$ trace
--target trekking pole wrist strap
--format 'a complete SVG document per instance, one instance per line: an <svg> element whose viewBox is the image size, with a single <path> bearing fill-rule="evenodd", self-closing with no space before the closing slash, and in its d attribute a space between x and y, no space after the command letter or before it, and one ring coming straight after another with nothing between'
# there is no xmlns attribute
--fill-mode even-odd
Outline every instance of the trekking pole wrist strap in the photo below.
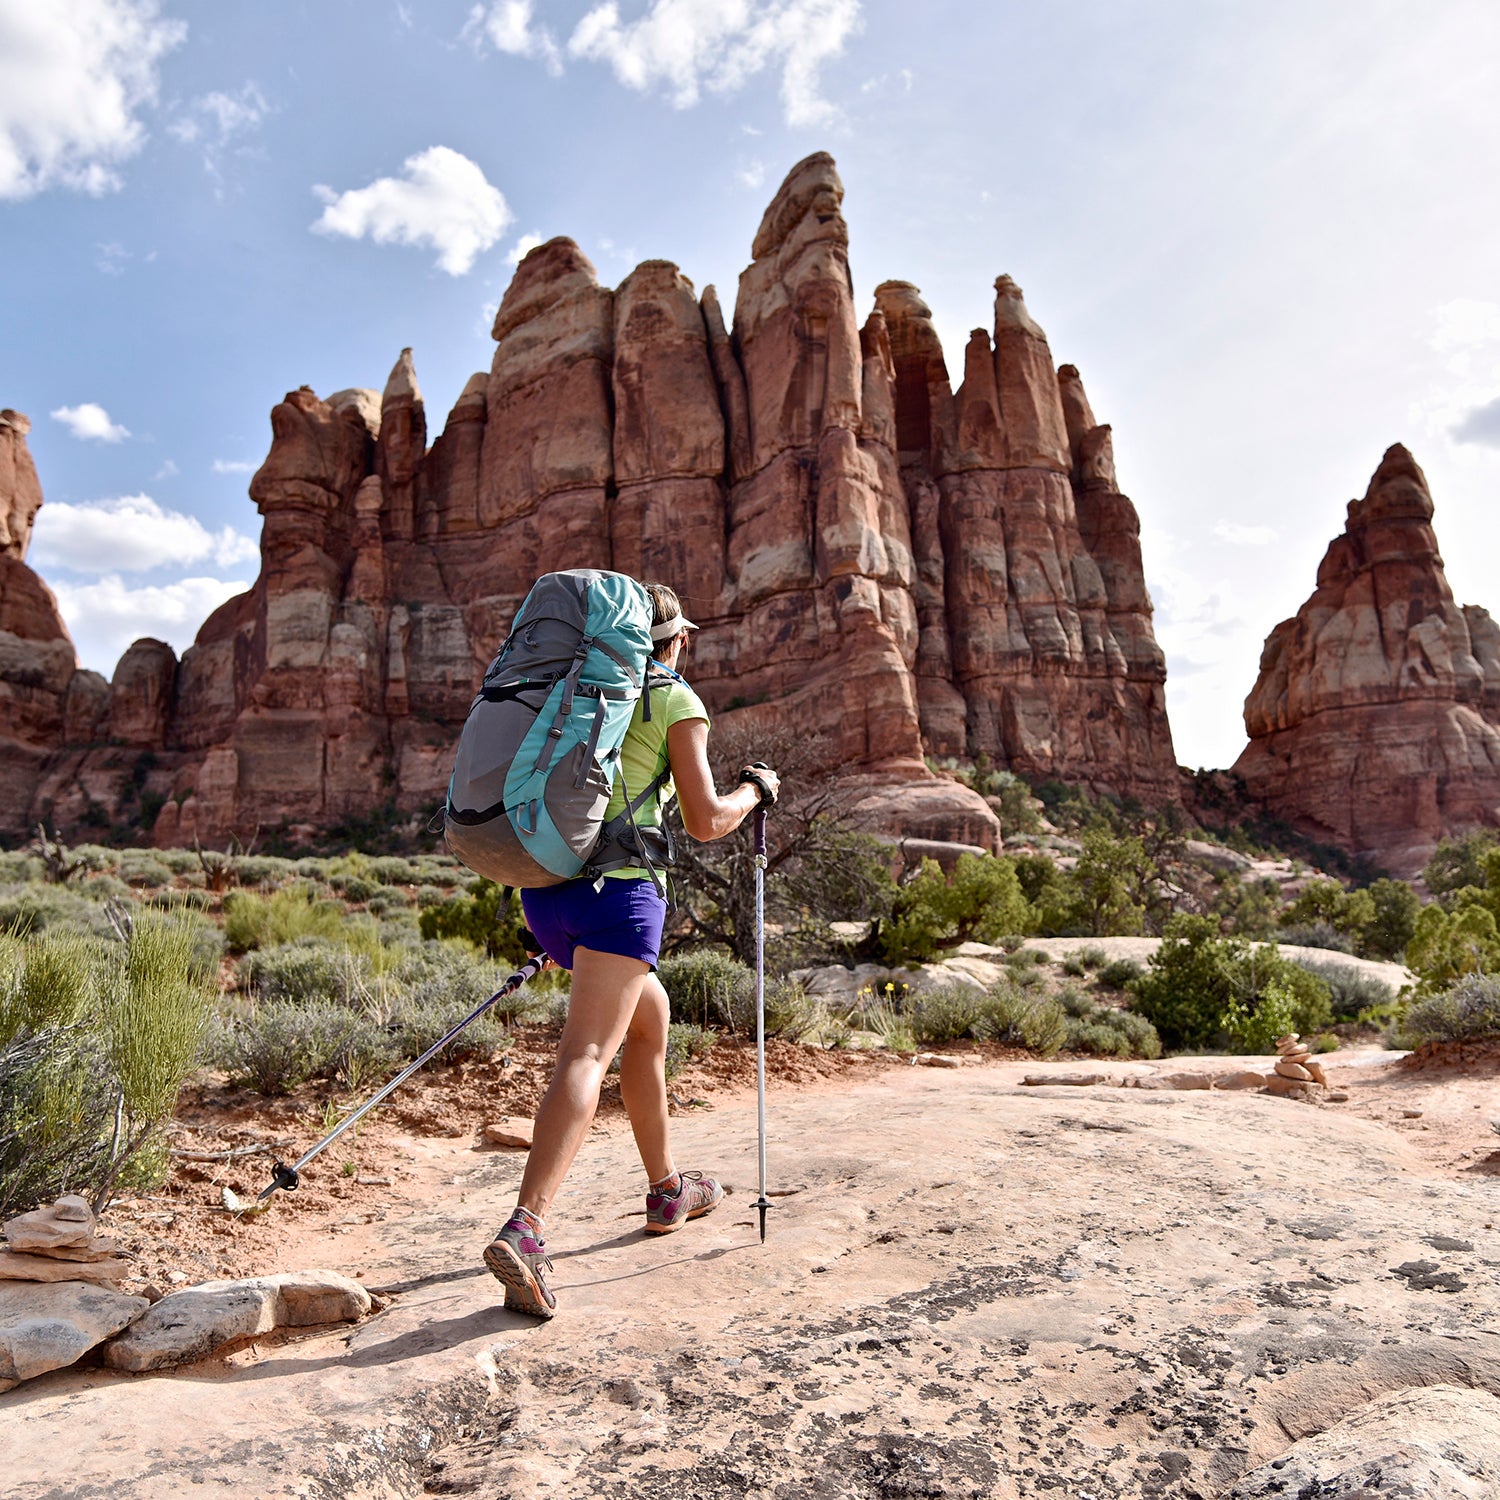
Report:
<svg viewBox="0 0 1500 1500"><path fill-rule="evenodd" d="M767 807L775 805L777 798L768 780L753 767L746 767L739 773L738 784L753 784L759 791L759 806Z"/></svg>

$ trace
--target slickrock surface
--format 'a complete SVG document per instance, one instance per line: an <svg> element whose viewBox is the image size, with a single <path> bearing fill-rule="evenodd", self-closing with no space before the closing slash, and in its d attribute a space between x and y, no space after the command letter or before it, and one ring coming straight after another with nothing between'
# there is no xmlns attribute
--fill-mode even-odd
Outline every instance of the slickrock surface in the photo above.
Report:
<svg viewBox="0 0 1500 1500"><path fill-rule="evenodd" d="M911 284L886 282L863 322L853 298L842 188L832 158L818 153L795 166L765 212L727 324L718 296L663 260L644 262L611 291L573 241L555 238L523 259L495 317L493 367L470 381L432 446L411 350L403 350L383 391L291 392L272 412L272 448L249 488L264 519L261 572L252 590L216 610L180 663L157 641L132 646L109 685L73 670L65 638L29 741L54 753L22 763L0 805L0 831L19 832L45 802L65 828L94 802L119 815L138 797L165 799L154 832L158 844L209 842L279 824L331 824L392 798L401 813L426 811L441 799L458 724L520 598L542 570L607 566L674 584L701 625L686 671L721 724L794 724L827 734L830 757L867 789L870 820L914 837L994 847L999 825L979 796L926 770L923 755L986 754L994 764L1164 802L1179 795L1134 508L1116 486L1108 427L1096 424L1075 368L1060 369L1010 277L997 280L993 325L972 335L956 393L927 309ZM0 732L16 734L23 710L0 701Z"/></svg>
<svg viewBox="0 0 1500 1500"><path fill-rule="evenodd" d="M1251 742L1234 766L1254 799L1307 834L1373 858L1396 874L1415 874L1429 858L1439 839L1476 825L1500 826L1500 629L1484 609L1454 603L1432 528L1433 504L1424 475L1407 450L1398 444L1386 451L1363 500L1349 502L1346 531L1332 542L1319 569L1316 590L1293 619L1278 624L1266 641L1258 680L1244 707Z"/></svg>
<svg viewBox="0 0 1500 1500"><path fill-rule="evenodd" d="M590 1137L549 1229L561 1313L542 1326L508 1313L476 1257L509 1205L520 1167L512 1154L451 1148L451 1184L437 1201L393 1210L352 1248L347 1271L392 1302L356 1330L261 1342L167 1380L82 1370L45 1376L4 1399L8 1493L22 1500L161 1495L367 1497L452 1493L555 1496L968 1496L1215 1497L1308 1439L1388 1396L1449 1385L1484 1418L1477 1391L1500 1396L1500 1306L1492 1176L1438 1173L1401 1129L1375 1120L1250 1094L1021 1085L1022 1075L1069 1069L1033 1062L954 1069L891 1068L858 1085L772 1098L768 1243L755 1235L754 1095L678 1117L678 1158L720 1172L733 1190L715 1214L658 1240L643 1237L638 1163L623 1127Z"/></svg>

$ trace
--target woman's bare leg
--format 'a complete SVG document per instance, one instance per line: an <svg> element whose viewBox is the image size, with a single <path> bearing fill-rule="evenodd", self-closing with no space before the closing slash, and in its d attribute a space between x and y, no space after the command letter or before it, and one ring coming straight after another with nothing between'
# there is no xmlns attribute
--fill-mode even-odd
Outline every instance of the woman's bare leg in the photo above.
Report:
<svg viewBox="0 0 1500 1500"><path fill-rule="evenodd" d="M668 1037L669 1009L667 995L655 973L646 979L625 1037L620 1073L621 1094L650 1184L672 1177L674 1169L669 1141L668 1108L664 1068Z"/></svg>
<svg viewBox="0 0 1500 1500"><path fill-rule="evenodd" d="M642 960L580 948L575 951L569 1007L553 1076L535 1117L532 1143L517 1202L538 1218L544 1219L582 1143L597 1108L600 1089L607 1068L632 1021L651 969Z"/></svg>

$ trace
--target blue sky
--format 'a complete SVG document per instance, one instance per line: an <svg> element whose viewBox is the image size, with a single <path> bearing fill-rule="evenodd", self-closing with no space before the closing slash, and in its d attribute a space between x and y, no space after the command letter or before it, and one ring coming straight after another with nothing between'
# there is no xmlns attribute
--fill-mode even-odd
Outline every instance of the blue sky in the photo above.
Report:
<svg viewBox="0 0 1500 1500"><path fill-rule="evenodd" d="M819 148L839 159L860 309L883 278L914 280L933 306L956 379L968 328L988 323L995 274L1016 277L1058 360L1079 364L1099 420L1113 423L1122 485L1138 506L1180 760L1226 766L1244 745L1240 713L1265 635L1311 592L1318 559L1389 442L1406 441L1428 473L1454 593L1500 612L1494 509L1500 487L1500 10L1488 0L1077 1L1067 5L870 0L121 0L0 0L0 403L25 411L46 495L30 559L57 592L85 663L108 674L128 640L153 633L185 648L212 605L254 579L258 517L244 487L269 445L268 411L288 388L380 387L403 346L412 346L434 433L471 373L490 365L490 316L529 237L571 234L613 285L641 258L667 257L729 305L764 204L792 163Z"/></svg>

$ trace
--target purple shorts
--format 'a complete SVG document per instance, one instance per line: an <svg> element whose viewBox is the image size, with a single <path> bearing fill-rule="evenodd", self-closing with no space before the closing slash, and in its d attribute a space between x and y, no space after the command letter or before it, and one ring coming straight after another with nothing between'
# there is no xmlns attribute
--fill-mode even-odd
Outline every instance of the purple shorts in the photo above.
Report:
<svg viewBox="0 0 1500 1500"><path fill-rule="evenodd" d="M548 955L562 968L573 969L575 947L642 960L654 971L657 965L667 905L648 878L605 878L602 891L595 891L593 882L581 878L549 887L522 890L521 897L527 924Z"/></svg>

